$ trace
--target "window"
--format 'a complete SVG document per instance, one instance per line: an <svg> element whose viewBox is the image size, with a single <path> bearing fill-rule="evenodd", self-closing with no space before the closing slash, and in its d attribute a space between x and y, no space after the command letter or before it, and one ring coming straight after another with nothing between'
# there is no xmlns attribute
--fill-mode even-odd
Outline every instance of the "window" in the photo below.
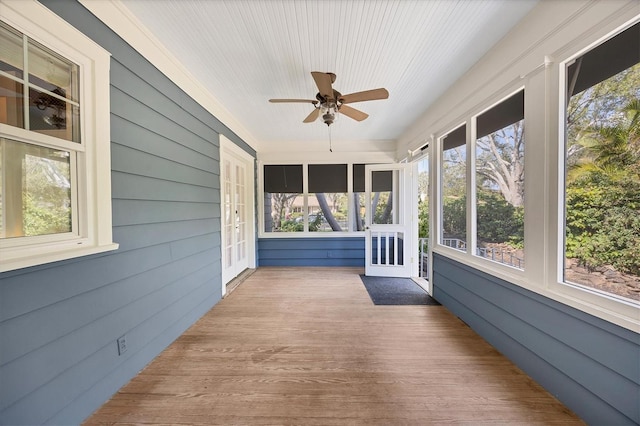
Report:
<svg viewBox="0 0 640 426"><path fill-rule="evenodd" d="M400 175L397 170L384 170L380 171L372 171L371 176L371 198L369 201L371 206L372 218L371 223L378 224L395 224L399 223L397 203L397 198L399 194L394 194L393 187L394 178L397 181Z"/></svg>
<svg viewBox="0 0 640 426"><path fill-rule="evenodd" d="M299 164L277 165L263 165L264 208L263 213L264 232L267 236L285 232L310 235L328 234L335 232L363 231L364 227L364 214L365 208L364 193L364 165L334 164ZM349 185L350 176L353 184Z"/></svg>
<svg viewBox="0 0 640 426"><path fill-rule="evenodd" d="M303 165L264 165L264 232L304 232L304 216L302 212L304 208L303 183Z"/></svg>
<svg viewBox="0 0 640 426"><path fill-rule="evenodd" d="M309 232L345 231L349 229L348 219L347 164L321 164L321 165L308 165L308 210L309 214L308 218Z"/></svg>
<svg viewBox="0 0 640 426"><path fill-rule="evenodd" d="M466 251L467 243L466 231L467 221L466 214L467 210L466 183L467 158L466 149L466 125L462 125L441 138L442 154L441 183L441 225L440 244L462 251Z"/></svg>
<svg viewBox="0 0 640 426"><path fill-rule="evenodd" d="M566 81L564 208L564 250L563 281L570 285L582 287L636 304L640 303L640 181L640 37L640 24L636 24L567 64Z"/></svg>
<svg viewBox="0 0 640 426"><path fill-rule="evenodd" d="M36 1L9 1L3 4L3 15L0 24L0 147L0 256L2 260L0 272L118 248L111 240L111 216L109 128L109 54Z"/></svg>
<svg viewBox="0 0 640 426"><path fill-rule="evenodd" d="M366 201L365 203L365 164L353 164L353 172L352 181L354 206L353 215L354 224L353 229L355 231L364 231L365 227Z"/></svg>
<svg viewBox="0 0 640 426"><path fill-rule="evenodd" d="M393 223L394 215L393 203L394 195L392 190L393 184L393 172L387 170L383 171L373 171L372 174L370 207L373 214L372 223L383 224ZM365 164L353 164L353 195L355 207L354 212L355 223L354 230L363 232L365 225L366 206L367 202L365 196Z"/></svg>
<svg viewBox="0 0 640 426"><path fill-rule="evenodd" d="M494 261L520 269L524 269L524 91L520 91L476 117L475 165L475 183L476 255Z"/></svg>

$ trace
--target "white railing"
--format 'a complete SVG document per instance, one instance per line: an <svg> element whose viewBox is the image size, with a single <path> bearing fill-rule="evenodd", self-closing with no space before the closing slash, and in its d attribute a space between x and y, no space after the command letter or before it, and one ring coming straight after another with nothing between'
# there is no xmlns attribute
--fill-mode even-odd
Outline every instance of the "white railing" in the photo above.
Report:
<svg viewBox="0 0 640 426"><path fill-rule="evenodd" d="M371 264L374 265L398 266L403 264L401 248L401 239L398 231L373 231L372 229L371 233L372 255Z"/></svg>

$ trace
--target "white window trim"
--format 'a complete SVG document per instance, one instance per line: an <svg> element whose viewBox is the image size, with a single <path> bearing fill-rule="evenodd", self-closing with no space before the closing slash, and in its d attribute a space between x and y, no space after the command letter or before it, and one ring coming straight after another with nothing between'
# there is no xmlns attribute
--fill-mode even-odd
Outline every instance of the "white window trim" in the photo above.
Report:
<svg viewBox="0 0 640 426"><path fill-rule="evenodd" d="M112 242L110 135L110 97L109 80L110 54L101 47L57 15L35 0L1 0L0 5L0 15L5 22L68 59L80 65L81 117L82 146L79 150L75 144L77 164L77 181L76 189L78 204L78 232L30 238L26 241L21 238L2 240L0 246L0 272L13 270L117 249L119 245ZM7 125L0 125L0 133L7 138L29 139L47 146L46 137ZM54 146L59 148L66 142L56 140Z"/></svg>

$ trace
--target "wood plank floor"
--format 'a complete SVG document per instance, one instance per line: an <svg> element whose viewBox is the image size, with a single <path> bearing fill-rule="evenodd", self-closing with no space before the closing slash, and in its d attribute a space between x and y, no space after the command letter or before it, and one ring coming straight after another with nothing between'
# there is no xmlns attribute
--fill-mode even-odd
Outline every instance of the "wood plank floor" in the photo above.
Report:
<svg viewBox="0 0 640 426"><path fill-rule="evenodd" d="M254 424L349 425L510 424L583 424L576 416L442 306L374 306L359 278L360 268L260 268L171 345L89 419L85 424Z"/></svg>

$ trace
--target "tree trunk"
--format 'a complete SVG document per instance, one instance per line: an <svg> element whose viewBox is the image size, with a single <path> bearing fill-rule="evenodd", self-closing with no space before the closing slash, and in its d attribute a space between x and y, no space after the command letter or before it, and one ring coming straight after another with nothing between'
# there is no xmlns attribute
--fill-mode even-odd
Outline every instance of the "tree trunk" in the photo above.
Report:
<svg viewBox="0 0 640 426"><path fill-rule="evenodd" d="M324 193L316 193L316 197L325 219L330 226L333 231L342 231L341 227L333 215L325 197Z"/></svg>
<svg viewBox="0 0 640 426"><path fill-rule="evenodd" d="M384 224L388 224L393 208L393 192L389 192L389 196L384 210L381 218L381 222L380 223Z"/></svg>
<svg viewBox="0 0 640 426"><path fill-rule="evenodd" d="M478 141L478 147L482 149L489 158L477 159L477 172L497 186L507 202L516 207L522 206L524 201L524 170L523 127L519 122L511 125L511 136L502 130L494 134L490 134ZM506 140L513 137L513 146L511 147L499 142Z"/></svg>
<svg viewBox="0 0 640 426"><path fill-rule="evenodd" d="M355 225L355 230L358 231L362 231L364 230L363 225L363 219L360 214L361 209L360 202L359 194L354 192L353 197L354 201Z"/></svg>

